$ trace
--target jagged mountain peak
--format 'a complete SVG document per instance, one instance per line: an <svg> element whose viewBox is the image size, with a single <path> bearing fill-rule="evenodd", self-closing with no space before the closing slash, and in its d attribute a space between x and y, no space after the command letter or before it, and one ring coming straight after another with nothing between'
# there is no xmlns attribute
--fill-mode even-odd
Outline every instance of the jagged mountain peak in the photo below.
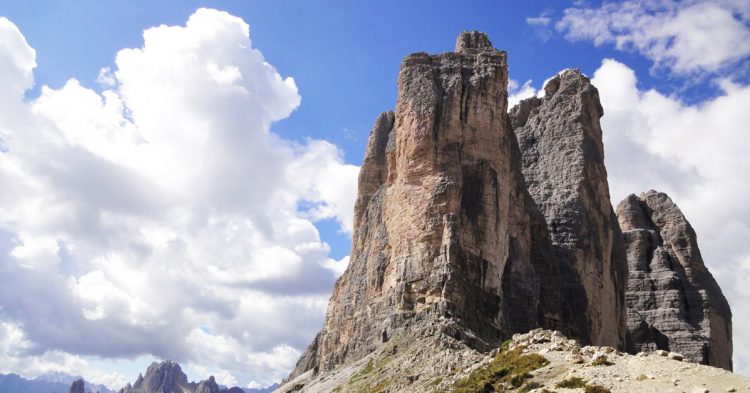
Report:
<svg viewBox="0 0 750 393"><path fill-rule="evenodd" d="M618 204L617 213L619 223L624 232L629 268L629 278L626 296L628 304L628 327L630 351L669 350L680 352L689 360L732 370L732 340L731 311L728 303L717 283L706 267L699 249L695 232L680 209L667 194L651 190L638 195L631 194Z"/></svg>
<svg viewBox="0 0 750 393"><path fill-rule="evenodd" d="M397 108L378 117L371 132L359 178L350 263L333 290L323 327L302 356L284 388L312 392L348 387L361 377L356 373L341 380L342 370L368 370L390 359L395 365L378 374L377 390L425 391L420 378L454 378L456 370L469 369L514 334L540 328L555 329L586 344L632 350L631 314L634 309L628 273L630 240L611 205L600 119L604 114L597 89L579 69L562 70L546 83L544 98L532 97L508 111L508 74L506 54L494 48L486 34L474 31L459 34L455 52L432 55L420 52L406 56L399 69ZM708 332L710 347L720 351L698 361L728 367L712 358L731 356L731 314L711 311L695 302L692 313L709 312L703 320L720 327ZM693 229L681 223L662 235L674 240L671 247L698 256L697 247L680 235ZM714 284L703 278L696 291ZM717 299L710 308L723 309L723 303ZM673 315L666 319L674 323L682 317ZM403 375L395 373L414 369L414 374ZM419 366L408 359L419 359Z"/></svg>
<svg viewBox="0 0 750 393"><path fill-rule="evenodd" d="M85 390L85 385L83 379L78 379L74 381L73 381L69 389L69 393L86 393Z"/></svg>
<svg viewBox="0 0 750 393"><path fill-rule="evenodd" d="M167 360L159 362L153 362L147 369L145 375L140 375L133 385L128 384L121 389L119 393L244 393L239 387L228 388L222 388L216 382L214 376L211 376L206 380L198 382L188 382L187 376L177 362Z"/></svg>

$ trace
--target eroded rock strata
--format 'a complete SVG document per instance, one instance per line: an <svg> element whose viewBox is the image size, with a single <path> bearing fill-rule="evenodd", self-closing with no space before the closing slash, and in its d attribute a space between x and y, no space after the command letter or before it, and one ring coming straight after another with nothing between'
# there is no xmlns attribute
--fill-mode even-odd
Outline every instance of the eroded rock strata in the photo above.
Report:
<svg viewBox="0 0 750 393"><path fill-rule="evenodd" d="M659 349L680 352L688 360L732 370L732 341L731 310L717 283L704 264L698 245L695 232L680 210L665 193L650 191L637 196L631 194L617 206L617 216L625 237L629 270L629 277L626 298L628 307L627 322L631 352L648 351Z"/></svg>
<svg viewBox="0 0 750 393"><path fill-rule="evenodd" d="M511 109L510 115L522 154L522 169L529 192L545 216L561 271L563 290L562 316L572 335L587 343L623 347L625 342L625 311L624 292L627 276L626 263L621 233L610 200L600 122L603 112L597 89L577 70L566 70L551 79L544 87L545 98L530 97Z"/></svg>

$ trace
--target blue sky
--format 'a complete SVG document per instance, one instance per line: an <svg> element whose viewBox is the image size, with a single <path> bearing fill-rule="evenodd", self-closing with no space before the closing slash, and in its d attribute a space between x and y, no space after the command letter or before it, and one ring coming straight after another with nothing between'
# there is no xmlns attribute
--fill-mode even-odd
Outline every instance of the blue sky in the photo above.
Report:
<svg viewBox="0 0 750 393"><path fill-rule="evenodd" d="M4 78L21 83L22 99L8 87L6 112L0 111L0 179L18 193L0 194L8 213L0 215L0 256L9 268L2 273L24 282L49 283L54 290L23 293L38 303L54 298L53 307L70 313L39 310L0 290L0 355L0 372L16 371L29 377L51 369L79 372L111 386L133 378L153 359L169 357L184 363L195 379L215 373L222 382L256 386L268 384L283 376L320 325L330 288L349 251L350 210L356 176L371 125L378 114L395 106L399 62L408 52L450 52L460 30L486 31L495 46L507 51L514 99L537 94L544 81L565 68L581 68L599 87L606 115L602 120L613 204L628 194L654 188L668 192L695 226L706 261L735 309L735 368L750 375L750 337L747 333L750 293L740 284L750 276L750 253L742 246L750 230L750 211L741 195L750 190L746 157L748 117L750 8L744 1L639 2L393 1L369 2L323 1L211 1L110 2L90 1L7 1L0 4L0 16L7 18L0 42L19 44L0 47L0 56L15 59ZM153 47L138 51L122 50L144 47L144 30L159 26L183 26L203 6L228 13L203 13L194 26L169 36L167 28L153 29ZM207 266L205 283L190 275L161 281L171 267L188 269ZM200 90L209 81L239 85L249 94L235 96L226 89ZM197 339L222 350L197 354L188 348ZM193 67L204 55L212 74L204 81ZM131 339L171 328L175 322L186 330L154 335L153 339ZM202 166L200 176L185 175L177 164ZM264 320L294 326L295 334L265 326ZM245 265L244 280L230 281L226 273ZM235 53L227 43L251 46L260 52ZM155 97L179 102L159 112ZM147 140L155 151L145 151L130 139ZM290 260L276 270L262 261ZM159 315L157 326L143 324L149 315ZM22 223L29 210L45 212ZM207 153L196 140L208 141L213 157ZM90 340L75 340L77 331L92 335ZM144 282L141 288L117 277ZM153 283L164 285L163 292L150 290ZM214 35L216 25L232 27ZM118 330L128 339L102 332ZM172 64L166 53L185 61ZM249 40L240 32L249 25Z"/></svg>
<svg viewBox="0 0 750 393"><path fill-rule="evenodd" d="M410 1L359 2L329 1L325 2L287 1L283 6L267 1L216 1L112 2L83 1L79 2L47 2L45 7L32 7L23 2L12 2L1 11L19 26L38 53L37 90L43 83L57 88L73 77L94 88L100 68L111 65L118 49L142 46L142 30L162 24L181 25L198 7L213 7L241 17L250 25L252 41L282 74L293 76L304 102L294 114L272 126L275 132L292 139L310 137L328 140L344 151L347 162L360 165L370 127L379 113L395 107L398 67L405 54L421 51L435 53L452 50L456 35L461 31L474 29L487 32L496 46L508 52L511 77L521 82L531 80L538 84L564 68L579 68L590 75L600 64L601 59L616 56L644 76L647 85L660 82L660 88L670 88L670 82L649 75L650 63L635 53L617 52L610 47L594 47L588 43L572 44L556 34L546 38L525 19L565 9L556 1L537 2L483 1L465 3L454 2ZM331 254L338 258L348 255L348 237L338 235L333 222L322 222L323 235L334 247Z"/></svg>

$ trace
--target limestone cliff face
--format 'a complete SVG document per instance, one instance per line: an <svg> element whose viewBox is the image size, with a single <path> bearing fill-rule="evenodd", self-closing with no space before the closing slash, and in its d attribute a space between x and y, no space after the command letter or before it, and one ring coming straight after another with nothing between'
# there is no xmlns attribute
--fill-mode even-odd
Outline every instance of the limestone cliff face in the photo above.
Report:
<svg viewBox="0 0 750 393"><path fill-rule="evenodd" d="M550 80L544 88L545 98L528 98L512 109L510 115L522 154L523 172L529 192L545 216L551 235L564 284L563 322L570 327L571 334L586 343L623 347L625 342L625 313L624 290L627 278L627 267L621 233L610 201L602 140L602 132L599 120L603 113L597 90L579 70L566 70Z"/></svg>
<svg viewBox="0 0 750 393"><path fill-rule="evenodd" d="M454 52L437 55L418 53L407 56L400 67L397 110L380 115L372 131L360 175L350 265L334 287L323 329L298 364L292 377L314 367L323 372L341 363L364 356L393 335L408 330L422 334L445 333L481 350L495 346L513 333L541 326L558 327L560 315L559 275L544 221L526 190L520 168L520 155L507 112L507 71L506 54L495 49L483 33L461 33Z"/></svg>
<svg viewBox="0 0 750 393"><path fill-rule="evenodd" d="M628 308L627 321L631 352L661 349L679 352L689 360L732 370L732 341L731 310L718 285L704 264L697 243L696 234L680 210L665 193L650 191L637 196L631 194L617 206L617 216L625 237L629 270L629 277L626 297Z"/></svg>

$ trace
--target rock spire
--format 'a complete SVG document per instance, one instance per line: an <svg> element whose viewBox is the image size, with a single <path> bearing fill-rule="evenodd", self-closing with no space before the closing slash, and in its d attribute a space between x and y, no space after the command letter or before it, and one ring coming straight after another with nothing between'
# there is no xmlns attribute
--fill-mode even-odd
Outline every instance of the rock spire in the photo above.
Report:
<svg viewBox="0 0 750 393"><path fill-rule="evenodd" d="M85 393L85 383L83 379L79 378L72 382L72 383L69 388L69 393Z"/></svg>
<svg viewBox="0 0 750 393"><path fill-rule="evenodd" d="M208 380L197 382L188 382L187 376L182 370L178 363L170 361L164 361L159 363L153 362L148 368L145 375L139 375L134 385L128 384L119 391L119 393L243 393L242 389L237 387L229 388L221 388L216 382L213 376L210 376Z"/></svg>
<svg viewBox="0 0 750 393"><path fill-rule="evenodd" d="M511 109L510 115L522 154L522 168L528 190L545 217L555 249L555 256L560 266L563 285L563 319L572 335L587 343L623 347L625 343L625 311L624 290L627 278L627 267L621 233L610 200L600 122L603 112L597 90L579 70L566 70L554 77L544 86L545 98L530 98Z"/></svg>
<svg viewBox="0 0 750 393"><path fill-rule="evenodd" d="M732 341L731 310L717 283L705 266L699 249L695 232L680 210L666 194L654 191L649 191L638 196L630 195L617 206L617 216L625 237L629 270L629 277L626 298L628 307L627 320L630 352L651 351L658 349L679 352L689 360L732 370Z"/></svg>
<svg viewBox="0 0 750 393"><path fill-rule="evenodd" d="M515 332L560 325L560 303L559 274L545 222L526 189L520 165L520 152L507 115L507 54L494 48L485 34L465 31L458 37L455 51L438 55L415 53L404 58L399 73L398 99L395 113L384 113L377 119L369 140L359 180L350 265L334 287L324 327L300 361L292 377L309 369L328 370L343 362L362 357L397 333L420 331L447 334L481 350L490 349Z"/></svg>

